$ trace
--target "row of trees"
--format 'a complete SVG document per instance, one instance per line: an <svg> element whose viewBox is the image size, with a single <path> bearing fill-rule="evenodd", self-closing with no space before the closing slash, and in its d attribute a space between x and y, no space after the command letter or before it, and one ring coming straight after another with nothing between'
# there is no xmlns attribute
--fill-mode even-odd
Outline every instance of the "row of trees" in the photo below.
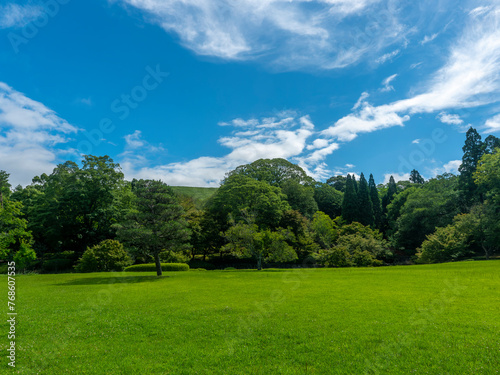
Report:
<svg viewBox="0 0 500 375"><path fill-rule="evenodd" d="M409 181L396 182L392 177L387 185L376 185L372 174L367 181L362 172L358 182L354 175L332 177L324 183L314 181L298 166L283 159L261 160L237 168L227 174L220 187L208 201L200 202L188 196L177 195L170 187L160 181L142 180L125 181L119 166L109 157L85 156L80 166L70 161L57 166L50 175L43 174L34 178L31 186L10 188L7 172L0 172L0 256L4 259L15 259L19 267L41 268L48 271L68 268L88 250L107 240L118 239L138 263L154 261L160 274L160 261L189 261L208 266L228 264L242 258L253 259L260 269L264 264L313 262L331 266L375 265L412 259L426 262L452 260L484 253L488 257L498 249L500 228L499 139L490 135L484 142L472 127L467 133L460 176L447 174L425 181L417 171L413 170ZM93 264L88 254L85 262Z"/></svg>

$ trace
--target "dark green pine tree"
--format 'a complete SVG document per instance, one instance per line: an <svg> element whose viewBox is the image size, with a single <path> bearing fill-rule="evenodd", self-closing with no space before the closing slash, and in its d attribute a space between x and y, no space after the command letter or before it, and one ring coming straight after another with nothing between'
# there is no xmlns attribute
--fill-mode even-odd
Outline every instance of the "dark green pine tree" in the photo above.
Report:
<svg viewBox="0 0 500 375"><path fill-rule="evenodd" d="M392 175L391 174L390 179L388 185L388 189L386 193L382 199L382 207L383 213L386 213L387 209L387 207L393 199L394 197L397 193L397 186L394 179Z"/></svg>
<svg viewBox="0 0 500 375"><path fill-rule="evenodd" d="M368 185L363 173L361 173L358 189L358 195L357 193L358 201L358 216L357 221L366 226L374 226L374 216L372 203L370 197Z"/></svg>
<svg viewBox="0 0 500 375"><path fill-rule="evenodd" d="M346 186L342 206L342 215L343 219L350 223L356 220L358 216L358 202L357 195L355 187L355 180L348 174L346 182Z"/></svg>
<svg viewBox="0 0 500 375"><path fill-rule="evenodd" d="M358 193L358 184L356 180L354 173L351 178L352 178L353 183L356 193Z"/></svg>
<svg viewBox="0 0 500 375"><path fill-rule="evenodd" d="M371 202L372 202L374 218L374 224L376 228L381 228L382 220L382 211L381 204L377 188L372 174L370 174L368 186L369 186L369 191Z"/></svg>
<svg viewBox="0 0 500 375"><path fill-rule="evenodd" d="M385 234L388 229L389 229L389 225L387 215L387 207L391 202L394 198L397 193L397 186L394 179L392 175L391 174L390 179L388 185L388 189L385 195L383 196L382 201L382 222L381 229Z"/></svg>
<svg viewBox="0 0 500 375"><path fill-rule="evenodd" d="M425 182L425 180L424 179L416 169L414 169L410 172L410 176L409 181L415 184L424 184Z"/></svg>
<svg viewBox="0 0 500 375"><path fill-rule="evenodd" d="M481 140L481 137L475 129L471 127L467 132L465 144L462 149L464 153L462 159L462 163L458 169L460 173L459 180L459 189L461 193L462 202L465 207L469 208L475 203L481 200L481 198L476 185L474 182L473 175L476 170L478 162L484 152L484 146Z"/></svg>

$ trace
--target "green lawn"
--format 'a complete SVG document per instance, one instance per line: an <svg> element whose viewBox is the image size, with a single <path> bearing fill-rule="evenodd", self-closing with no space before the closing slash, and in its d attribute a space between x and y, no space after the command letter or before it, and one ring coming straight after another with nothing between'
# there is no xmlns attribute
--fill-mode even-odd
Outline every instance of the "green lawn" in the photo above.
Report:
<svg viewBox="0 0 500 375"><path fill-rule="evenodd" d="M41 374L358 374L369 373L392 374L497 374L500 370L500 261L472 261L448 264L358 269L330 269L247 271L207 271L173 272L160 279L146 273L37 275L17 277L17 361L15 370L8 369L6 356L2 355L1 373ZM5 354L8 341L6 319L2 319L0 347ZM6 314L7 277L1 276L4 284L4 310Z"/></svg>

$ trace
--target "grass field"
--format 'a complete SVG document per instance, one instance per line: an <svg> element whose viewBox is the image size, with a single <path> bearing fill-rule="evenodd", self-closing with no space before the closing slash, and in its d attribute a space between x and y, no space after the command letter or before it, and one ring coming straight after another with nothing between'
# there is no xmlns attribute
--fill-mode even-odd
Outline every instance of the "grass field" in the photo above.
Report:
<svg viewBox="0 0 500 375"><path fill-rule="evenodd" d="M161 279L146 273L30 275L17 276L17 360L15 370L7 368L7 358L3 355L0 373L41 374L358 374L369 373L392 374L497 374L500 370L500 261L472 261L451 264L371 268L240 271L206 271L174 272ZM6 353L8 326L3 318L0 343L1 351ZM7 279L2 275L4 286L4 311L7 312Z"/></svg>

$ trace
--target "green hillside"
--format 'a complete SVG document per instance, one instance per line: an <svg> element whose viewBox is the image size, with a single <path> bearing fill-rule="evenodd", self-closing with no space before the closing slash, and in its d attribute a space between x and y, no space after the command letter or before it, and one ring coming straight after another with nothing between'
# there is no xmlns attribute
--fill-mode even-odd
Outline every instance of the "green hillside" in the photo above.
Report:
<svg viewBox="0 0 500 375"><path fill-rule="evenodd" d="M192 197L196 201L201 203L205 201L209 198L215 193L218 188L191 187L179 186L172 186L172 188L177 194Z"/></svg>

